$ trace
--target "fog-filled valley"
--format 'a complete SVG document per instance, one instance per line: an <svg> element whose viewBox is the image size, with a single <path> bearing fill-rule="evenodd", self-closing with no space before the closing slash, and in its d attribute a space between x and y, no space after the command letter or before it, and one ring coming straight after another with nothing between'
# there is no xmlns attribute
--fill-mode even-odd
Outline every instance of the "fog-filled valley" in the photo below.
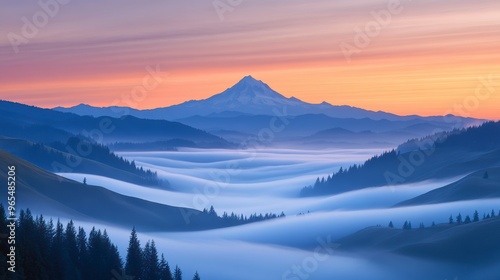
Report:
<svg viewBox="0 0 500 280"><path fill-rule="evenodd" d="M385 227L391 222L400 229L405 221L411 221L415 227L420 223L430 228L433 222L437 224L447 223L450 215L471 215L477 210L481 215L494 209L499 210L500 199L486 199L406 207L392 207L399 203L456 181L467 175L439 180L425 181L417 183L363 189L331 196L302 198L298 195L302 187L340 167L362 162L381 150L339 150L319 151L267 149L250 151L185 149L177 152L124 152L120 154L139 165L157 172L160 177L169 178L172 188L145 187L95 175L70 173L60 175L80 182L86 179L87 184L101 186L118 193L164 204L199 209L214 207L220 216L223 212L249 215L255 213L286 213L284 218L228 228L190 232L155 232L138 230L142 241L154 239L159 249L173 256L187 270L198 270L209 279L302 279L286 273L294 265L301 265L304 260L314 259L314 250L319 246L318 239L333 243L325 261L305 265L311 265L310 279L325 279L331 277L346 279L411 279L444 279L472 273L457 265L436 262L389 253L349 252L337 250L335 241L365 228L380 225ZM121 251L125 252L129 229L104 224L111 236L115 237ZM95 226L98 221L86 222ZM227 269L219 269L222 262ZM373 259L372 254L383 254ZM415 269L422 266L430 270ZM242 275L252 273L247 277Z"/></svg>

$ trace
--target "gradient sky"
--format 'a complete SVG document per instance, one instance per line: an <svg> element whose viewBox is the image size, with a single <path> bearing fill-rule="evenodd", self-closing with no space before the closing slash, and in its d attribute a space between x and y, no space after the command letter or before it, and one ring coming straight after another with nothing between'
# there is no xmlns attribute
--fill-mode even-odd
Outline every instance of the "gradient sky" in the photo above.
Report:
<svg viewBox="0 0 500 280"><path fill-rule="evenodd" d="M398 11L387 7L393 0L256 0L227 1L200 0L180 1L156 0L66 0L67 4L58 4L58 9L34 35L28 34L15 52L10 41L23 35L23 19L43 21L43 10L36 1L2 0L0 12L0 98L44 107L69 106L84 103L99 106L126 105L122 97L130 94L148 74L147 67L160 67L163 81L142 100L133 103L136 108L153 108L177 104L187 100L205 98L222 91L249 74L265 82L287 97L294 96L310 103L328 102L337 105L347 105L399 114L441 115L449 113L483 118L500 119L500 0L403 0ZM371 29L373 33L366 45L358 45L357 51L347 60L340 45L355 47L356 29L373 26L373 12L388 10L392 17L379 30ZM238 4L219 16L213 2ZM45 3L57 0L40 0Z"/></svg>

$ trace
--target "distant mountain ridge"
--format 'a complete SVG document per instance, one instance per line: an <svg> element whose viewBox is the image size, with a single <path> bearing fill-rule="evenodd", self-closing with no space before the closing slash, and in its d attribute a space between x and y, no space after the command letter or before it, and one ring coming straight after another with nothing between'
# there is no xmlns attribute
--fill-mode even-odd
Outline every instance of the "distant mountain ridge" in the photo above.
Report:
<svg viewBox="0 0 500 280"><path fill-rule="evenodd" d="M101 108L83 104L68 108L57 107L53 110L97 117L108 116L120 118L128 115L143 119L175 121L216 135L237 143L246 142L249 138L258 139L263 129L270 129L275 131L272 143L259 143L263 146L274 146L292 148L302 147L307 148L378 147L393 147L409 139L424 137L435 132L481 124L485 120L452 116L421 117L416 115L402 116L380 111L376 112L348 106L337 106L324 102L317 104L308 103L293 97L286 97L274 90L267 84L250 76L246 76L233 86L204 100L191 100L180 104L162 108L142 110L125 107L105 107ZM343 133L335 133L332 129L343 129Z"/></svg>
<svg viewBox="0 0 500 280"><path fill-rule="evenodd" d="M246 76L233 86L218 94L203 100L192 100L180 104L167 107L154 109L140 110L124 107L103 107L101 108L83 104L68 108L58 107L53 109L64 112L70 112L81 115L104 116L108 116L119 117L125 115L132 115L140 118L173 120L195 116L207 116L211 114L216 114L231 111L255 115L272 115L278 112L285 115L296 116L306 114L324 114L331 117L340 118L370 118L375 120L384 119L395 120L403 117L381 111L375 112L345 105L337 106L324 102L317 104L313 104L302 101L294 97L287 98L274 90L267 84L250 76ZM417 116L408 116L412 118Z"/></svg>
<svg viewBox="0 0 500 280"><path fill-rule="evenodd" d="M202 147L230 148L235 145L219 137L202 130L194 128L184 124L162 120L153 120L141 119L131 116L120 118L82 116L72 113L66 113L8 101L0 101L0 129L0 136L23 139L31 141L47 143L65 140L72 136L81 134L88 137L102 138L97 141L105 144L119 142L140 142L163 141L174 139L182 139L193 142Z"/></svg>

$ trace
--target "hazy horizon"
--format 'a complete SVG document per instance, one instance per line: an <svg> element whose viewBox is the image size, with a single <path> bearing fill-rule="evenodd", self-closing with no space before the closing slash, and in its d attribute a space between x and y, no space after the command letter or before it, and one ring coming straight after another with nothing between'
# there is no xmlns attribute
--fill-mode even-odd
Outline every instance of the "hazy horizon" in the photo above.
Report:
<svg viewBox="0 0 500 280"><path fill-rule="evenodd" d="M287 97L293 96L310 103L327 102L336 105L348 105L375 111L381 110L400 115L441 115L458 110L456 106L473 106L478 108L467 114L476 118L499 119L500 96L496 94L486 97L487 91L498 85L498 66L500 62L498 33L500 2L489 0L471 1L403 1L367 0L359 2L314 0L272 1L213 1L192 3L161 1L138 3L128 0L117 5L94 0L82 2L59 0L55 8L33 2L7 1L1 13L5 23L0 26L0 63L0 97L43 107L66 106L86 101L98 106L123 105L121 97L128 94L153 71L161 78L161 83L149 90L147 96L135 105L140 109L178 104L185 100L206 98L225 89L245 75L254 75ZM484 86L479 105L472 101L479 86ZM87 20L90 13L93 17L92 23ZM48 0L40 3L53 3Z"/></svg>

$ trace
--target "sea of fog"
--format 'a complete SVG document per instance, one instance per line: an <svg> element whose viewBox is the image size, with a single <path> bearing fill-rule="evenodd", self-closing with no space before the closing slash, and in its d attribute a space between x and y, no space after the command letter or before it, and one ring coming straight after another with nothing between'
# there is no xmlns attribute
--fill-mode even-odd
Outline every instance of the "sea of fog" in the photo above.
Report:
<svg viewBox="0 0 500 280"><path fill-rule="evenodd" d="M177 152L124 152L119 154L139 165L158 172L160 177L169 181L172 186L167 189L145 187L95 175L73 173L60 175L79 181L85 177L88 184L103 186L118 193L160 203L199 209L208 208L213 205L219 214L223 212L242 214L273 212L287 214L286 218L230 228L188 233L156 232L138 232L143 244L150 239L154 239L160 252L165 253L167 259L185 269L185 277L191 278L196 269L204 279L411 279L406 275L415 264L430 269L410 271L414 277L427 277L424 272L440 268L442 279L455 279L452 273L456 268L445 265L391 256L387 256L386 262L373 263L360 256L347 256L336 252L334 243L330 249L325 249L324 245L369 226L386 225L391 221L399 228L407 219L415 225L446 222L450 214L470 215L477 209L481 214L498 208L500 199L469 201L423 206L392 208L395 204L455 181L460 178L450 178L438 181L429 181L393 187L381 187L355 191L327 197L299 198L298 194L301 188L314 182L318 176L327 176L341 167L361 163L381 150L346 150L312 151L270 149L254 151L210 150L185 149ZM109 234L124 256L129 236L131 230L109 225L101 225ZM80 225L90 228L96 224L81 221ZM393 268L407 266L399 272Z"/></svg>

